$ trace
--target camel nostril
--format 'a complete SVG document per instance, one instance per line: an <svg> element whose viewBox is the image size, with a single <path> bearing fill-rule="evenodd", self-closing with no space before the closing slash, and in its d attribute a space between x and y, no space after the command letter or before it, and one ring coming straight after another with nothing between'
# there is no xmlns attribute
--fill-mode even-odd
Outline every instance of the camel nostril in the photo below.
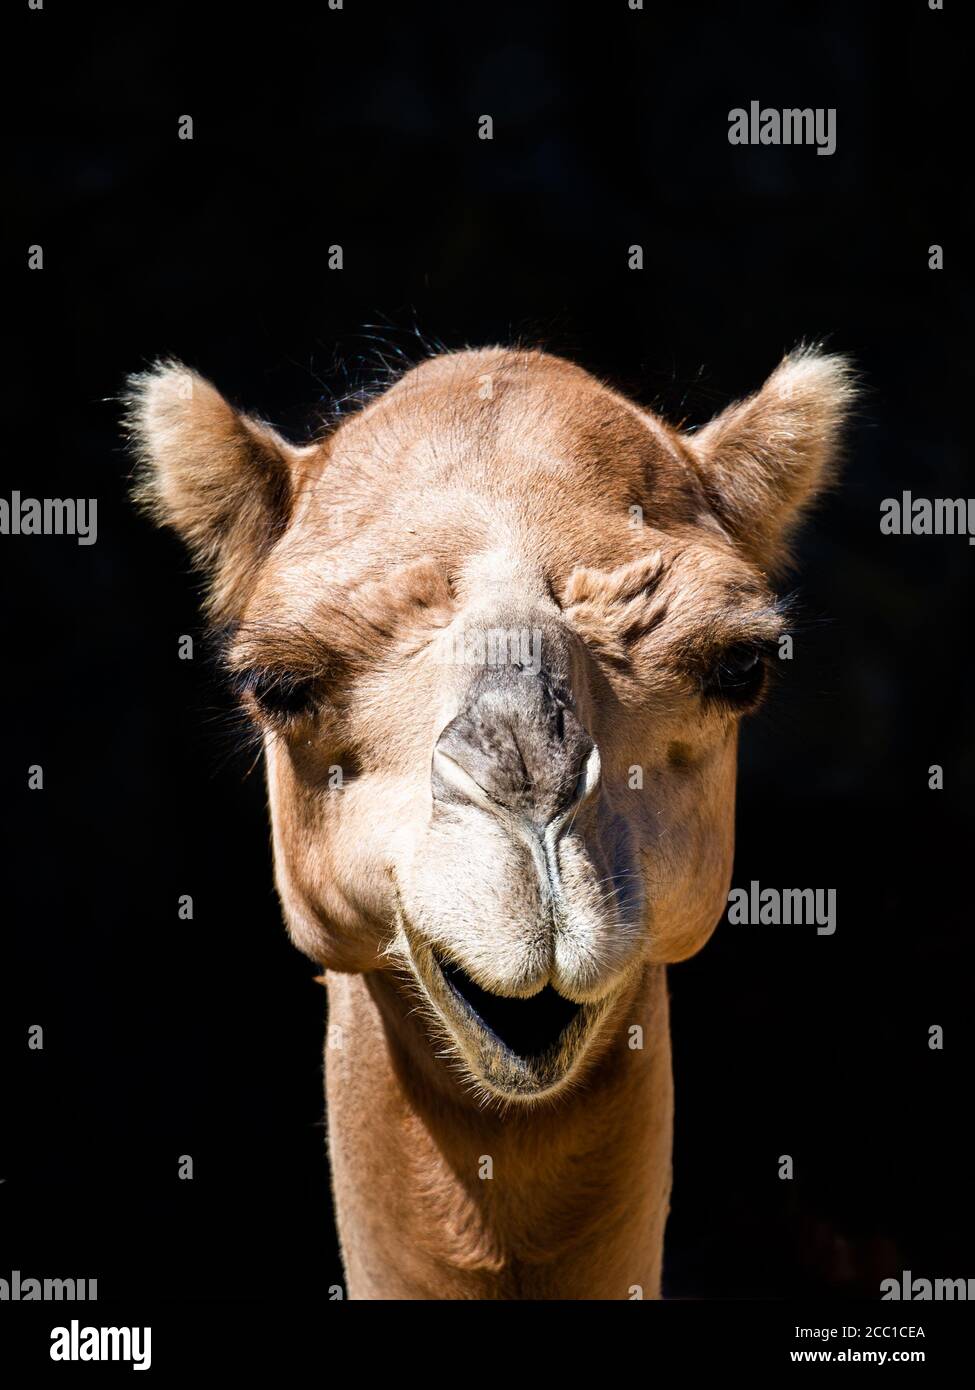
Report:
<svg viewBox="0 0 975 1390"><path fill-rule="evenodd" d="M442 801L467 801L486 809L490 809L497 804L486 790L456 759L438 745L434 750L432 766L432 784L434 799Z"/></svg>
<svg viewBox="0 0 975 1390"><path fill-rule="evenodd" d="M597 789L601 780L601 761L597 745L593 743L577 781L573 804L579 804L590 798Z"/></svg>

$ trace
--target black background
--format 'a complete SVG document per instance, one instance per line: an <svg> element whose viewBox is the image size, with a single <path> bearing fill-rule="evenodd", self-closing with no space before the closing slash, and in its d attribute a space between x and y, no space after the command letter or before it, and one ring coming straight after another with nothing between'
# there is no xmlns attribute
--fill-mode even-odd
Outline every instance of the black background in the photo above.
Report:
<svg viewBox="0 0 975 1390"><path fill-rule="evenodd" d="M231 398L303 439L342 395L424 348L414 329L451 347L521 338L566 354L673 417L696 423L759 383L793 342L821 336L855 358L866 385L843 487L821 507L800 548L803 621L793 661L767 710L744 731L736 883L837 889L838 932L724 926L701 956L671 971L677 1100L675 1183L664 1283L671 1296L875 1295L886 1275L975 1276L970 1203L971 1003L971 550L964 537L882 537L878 504L887 496L963 497L972 492L961 406L970 395L967 177L946 152L965 103L957 17L911 4L602 4L261 6L254 14L214 6L49 4L11 17L8 75L25 83L4 120L8 304L3 495L98 496L99 542L83 548L67 537L3 537L3 969L0 1273L99 1277L99 1293L193 1298L323 1291L341 1277L329 1208L321 1077L324 994L286 937L273 896L262 775L239 745L198 617L198 586L178 545L131 512L115 402L126 373L171 352L209 375ZM755 98L767 106L836 107L838 151L728 145L728 111ZM196 660L177 660L179 635L195 635ZM27 765L44 766L44 791L27 791ZM26 269L27 246L44 245L44 271ZM494 141L477 140L477 116L494 116ZM930 244L945 245L945 270L928 270ZM194 1181L177 1180L179 1155L194 1156ZM46 1046L28 1052L26 1028L40 1023ZM345 269L326 269L330 244L344 246ZM177 920L177 898L193 895L194 921ZM945 790L927 789L931 764L944 765ZM626 268L631 244L644 246L645 270ZM176 138L182 114L194 116L193 142ZM776 1176L783 1153L794 1156L794 1182ZM927 1048L932 1024L945 1028L944 1051Z"/></svg>

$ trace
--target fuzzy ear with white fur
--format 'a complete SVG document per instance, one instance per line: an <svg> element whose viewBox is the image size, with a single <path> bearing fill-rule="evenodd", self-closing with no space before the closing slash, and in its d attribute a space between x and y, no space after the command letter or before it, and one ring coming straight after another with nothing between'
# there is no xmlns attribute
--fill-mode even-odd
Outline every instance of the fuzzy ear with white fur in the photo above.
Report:
<svg viewBox="0 0 975 1390"><path fill-rule="evenodd" d="M171 527L184 539L196 563L210 579L209 608L222 621L233 617L246 594L258 559L287 525L292 501L292 468L298 452L264 423L237 412L210 383L178 362L168 361L129 378L125 404L125 423L137 462L134 487L135 500L160 524Z"/></svg>
<svg viewBox="0 0 975 1390"><path fill-rule="evenodd" d="M757 393L727 408L704 428L684 437L696 460L701 480L716 515L748 557L768 572L780 571L789 562L788 543L805 510L820 492L833 481L837 469L842 431L857 392L849 359L804 346L785 358Z"/></svg>

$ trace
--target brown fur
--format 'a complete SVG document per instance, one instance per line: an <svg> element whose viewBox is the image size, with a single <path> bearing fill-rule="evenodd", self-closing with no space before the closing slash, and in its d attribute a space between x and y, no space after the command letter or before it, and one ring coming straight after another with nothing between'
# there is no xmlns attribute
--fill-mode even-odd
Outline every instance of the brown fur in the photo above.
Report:
<svg viewBox="0 0 975 1390"><path fill-rule="evenodd" d="M617 1298L659 1296L663 1229L669 1200L672 1093L664 966L700 949L723 912L731 873L737 727L742 710L708 694L709 671L736 645L773 641L784 624L768 582L804 509L830 476L852 387L845 361L805 349L784 361L761 390L695 434L682 434L565 361L536 352L489 349L435 358L417 368L315 445L295 450L266 426L238 415L200 378L170 363L133 380L128 417L140 463L139 498L184 537L211 578L211 610L234 631L227 659L264 734L278 887L292 939L327 970L330 1036L326 1067L331 1161L348 1286L352 1297ZM550 985L580 1008L551 1055L524 1060L486 1033L446 985L445 961L492 995L528 1002ZM485 673L442 658L446 636L501 629L539 633L544 669ZM295 692L286 715L266 704L274 688ZM517 782L519 747L529 780Z"/></svg>

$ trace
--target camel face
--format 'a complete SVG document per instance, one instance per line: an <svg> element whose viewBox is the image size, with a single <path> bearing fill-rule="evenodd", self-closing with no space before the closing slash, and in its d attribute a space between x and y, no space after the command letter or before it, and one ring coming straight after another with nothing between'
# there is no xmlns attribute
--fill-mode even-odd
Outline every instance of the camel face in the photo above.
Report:
<svg viewBox="0 0 975 1390"><path fill-rule="evenodd" d="M784 621L767 576L781 564L788 533L827 472L849 387L843 360L806 351L784 361L758 394L685 436L565 361L539 353L495 349L438 357L413 370L317 446L294 450L266 426L235 413L208 384L174 364L135 379L131 411L149 504L184 535L212 576L212 609L230 631L227 660L245 706L264 733L278 890L295 944L333 970L384 973L420 1007L413 1016L432 1053L447 1053L466 1081L495 1096L532 1101L560 1091L597 1053L615 1006L645 964L678 961L700 949L723 913L731 874L737 730L742 716L757 706Z"/></svg>

